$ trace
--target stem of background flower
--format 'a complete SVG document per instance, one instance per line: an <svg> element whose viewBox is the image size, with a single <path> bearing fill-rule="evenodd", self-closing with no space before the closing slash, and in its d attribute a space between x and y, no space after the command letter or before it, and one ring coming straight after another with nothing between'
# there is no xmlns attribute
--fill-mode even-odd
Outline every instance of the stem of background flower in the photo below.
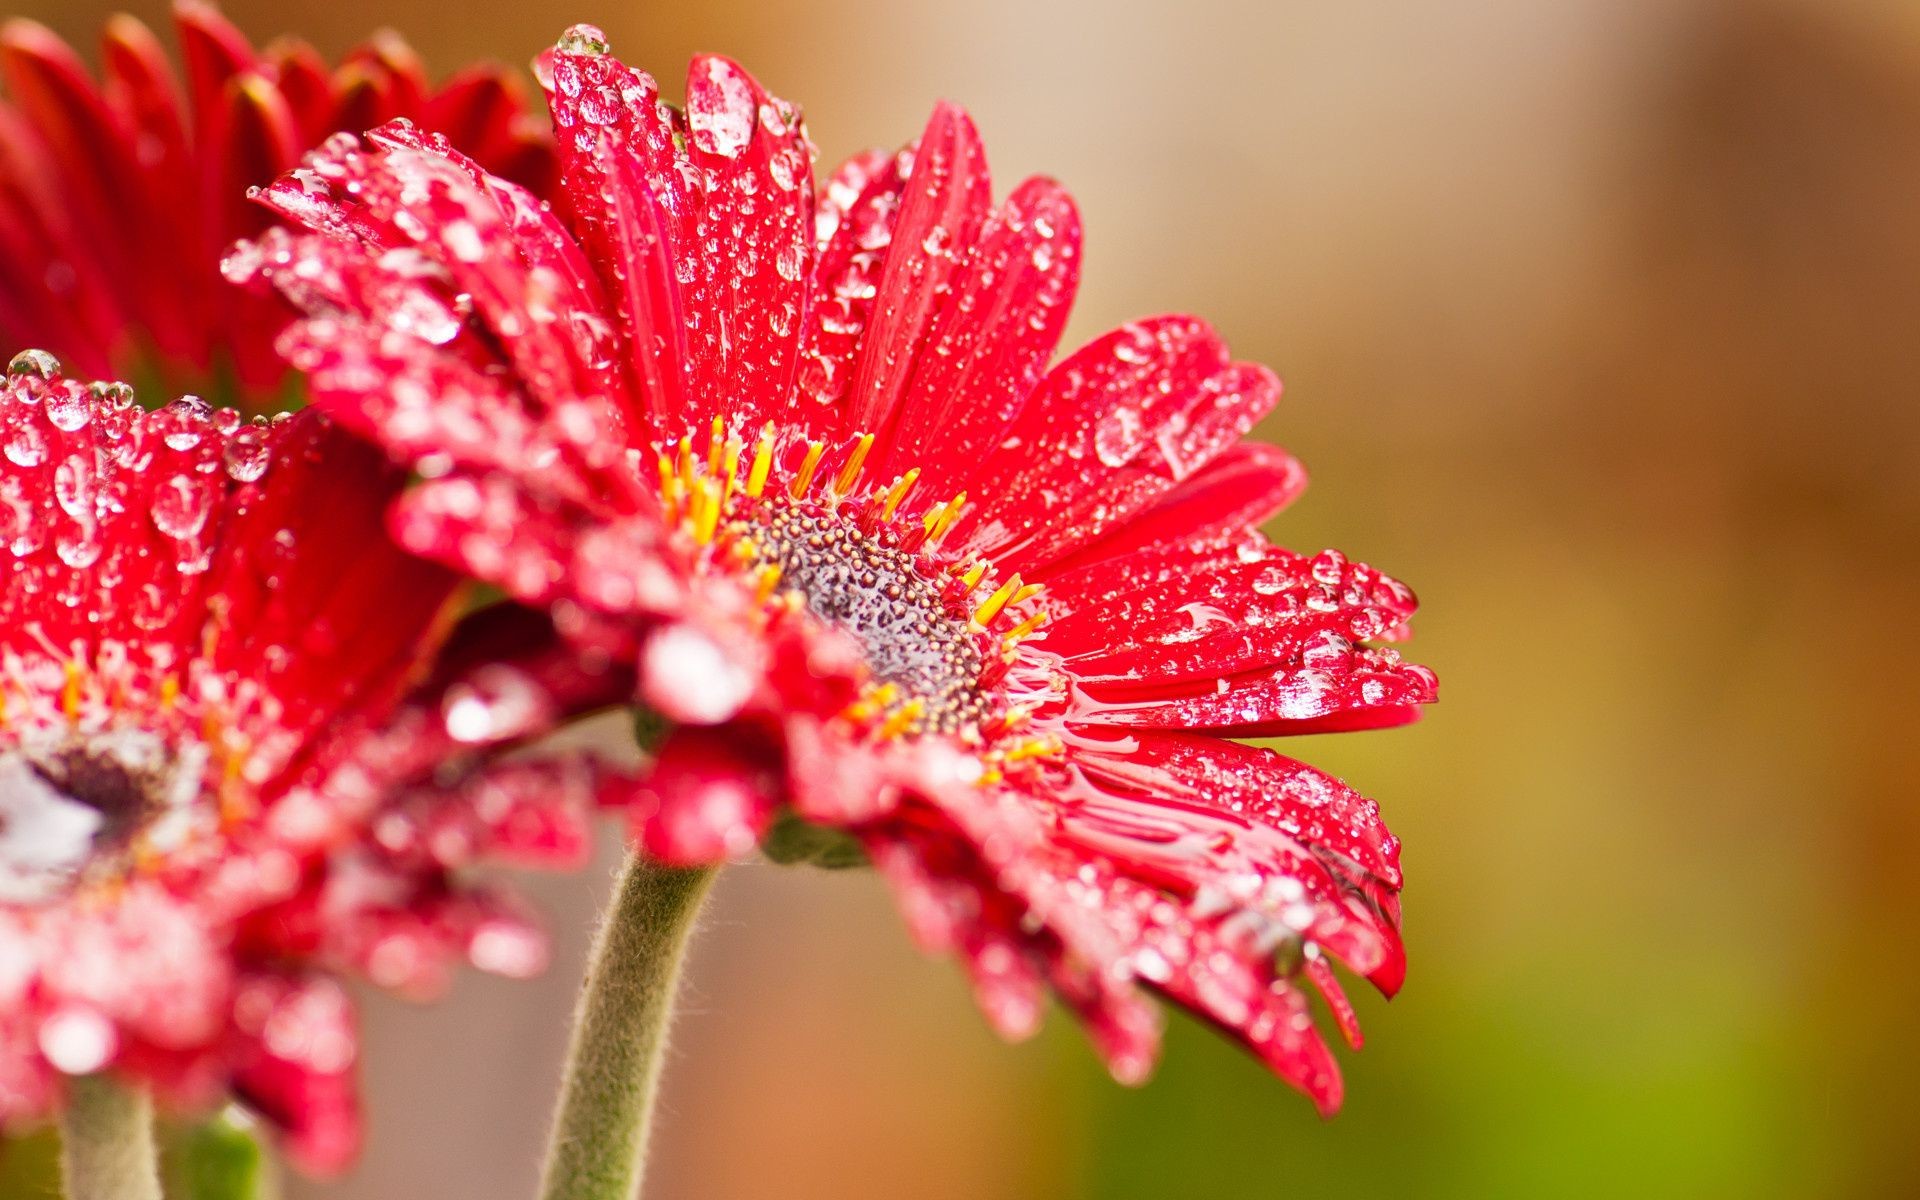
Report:
<svg viewBox="0 0 1920 1200"><path fill-rule="evenodd" d="M550 1138L541 1191L542 1200L633 1200L644 1170L647 1134L681 967L697 911L718 870L665 868L636 854L628 859L597 938L576 1016L563 1091Z"/></svg>
<svg viewBox="0 0 1920 1200"><path fill-rule="evenodd" d="M151 1099L146 1093L101 1075L73 1078L60 1120L62 1173L66 1200L161 1200Z"/></svg>

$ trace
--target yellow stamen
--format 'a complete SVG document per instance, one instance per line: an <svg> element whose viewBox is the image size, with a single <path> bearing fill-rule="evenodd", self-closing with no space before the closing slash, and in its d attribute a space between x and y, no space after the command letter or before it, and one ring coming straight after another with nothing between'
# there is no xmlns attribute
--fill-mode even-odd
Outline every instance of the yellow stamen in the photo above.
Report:
<svg viewBox="0 0 1920 1200"><path fill-rule="evenodd" d="M720 505L724 508L730 498L736 482L739 462L743 452L743 445L736 439L729 439L726 444L724 454L724 472L722 476L723 486Z"/></svg>
<svg viewBox="0 0 1920 1200"><path fill-rule="evenodd" d="M84 674L83 668L78 662L70 661L65 664L65 681L62 694L62 707L64 714L69 721L77 721L80 712Z"/></svg>
<svg viewBox="0 0 1920 1200"><path fill-rule="evenodd" d="M924 714L926 706L923 700L916 697L894 711L878 731L878 736L884 740L898 737L919 723Z"/></svg>
<svg viewBox="0 0 1920 1200"><path fill-rule="evenodd" d="M678 444L677 461L677 470L683 490L691 496L695 483L695 470L692 447L691 435L683 435Z"/></svg>
<svg viewBox="0 0 1920 1200"><path fill-rule="evenodd" d="M1001 719L1004 732L1011 732L1027 724L1031 721L1033 713L1037 710L1036 706L1028 704L1019 704L1011 707L1004 713Z"/></svg>
<svg viewBox="0 0 1920 1200"><path fill-rule="evenodd" d="M858 441L847 462L843 467L833 486L834 493L839 496L844 496L850 491L857 480L875 440L874 435L869 433L859 435Z"/></svg>
<svg viewBox="0 0 1920 1200"><path fill-rule="evenodd" d="M984 561L978 561L961 575L961 582L969 593L979 585L987 570L988 564Z"/></svg>
<svg viewBox="0 0 1920 1200"><path fill-rule="evenodd" d="M695 492L694 535L697 542L704 546L712 542L722 510L722 484L717 479L703 479Z"/></svg>
<svg viewBox="0 0 1920 1200"><path fill-rule="evenodd" d="M1041 611L1034 614L1003 636L1003 644L1011 647L1032 634L1049 620L1048 613Z"/></svg>
<svg viewBox="0 0 1920 1200"><path fill-rule="evenodd" d="M917 483L921 473L919 468L912 468L895 483L888 493L882 512L882 519L890 520Z"/></svg>
<svg viewBox="0 0 1920 1200"><path fill-rule="evenodd" d="M725 436L723 418L716 415L712 423L708 452L706 462L706 470L708 474L716 474L720 463Z"/></svg>
<svg viewBox="0 0 1920 1200"><path fill-rule="evenodd" d="M1044 590L1044 586L1039 584L1028 584L1017 592L1010 603L1014 605L1020 605L1032 599Z"/></svg>
<svg viewBox="0 0 1920 1200"><path fill-rule="evenodd" d="M756 589L757 601L763 605L771 598L781 579L783 572L780 564L770 564L760 572Z"/></svg>
<svg viewBox="0 0 1920 1200"><path fill-rule="evenodd" d="M164 713L170 713L176 705L181 688L178 677L170 674L161 681L158 698L160 710Z"/></svg>
<svg viewBox="0 0 1920 1200"><path fill-rule="evenodd" d="M793 499L798 500L804 497L811 486L813 477L825 449L824 442L810 442L798 473L791 484L790 493Z"/></svg>
<svg viewBox="0 0 1920 1200"><path fill-rule="evenodd" d="M768 422L763 429L751 468L746 486L747 495L757 498L762 495L772 466L775 429L773 422Z"/></svg>
<svg viewBox="0 0 1920 1200"><path fill-rule="evenodd" d="M663 452L658 455L658 468L663 502L669 521L677 517L682 497L679 479L668 456Z"/></svg>
<svg viewBox="0 0 1920 1200"><path fill-rule="evenodd" d="M1051 736L1027 738L1004 752L1005 761L1012 763L1035 758L1056 756L1063 750L1057 739Z"/></svg>
<svg viewBox="0 0 1920 1200"><path fill-rule="evenodd" d="M973 613L973 623L983 628L988 625L997 617L1021 586L1020 576L1016 574L998 588Z"/></svg>
<svg viewBox="0 0 1920 1200"><path fill-rule="evenodd" d="M963 490L951 500L930 510L926 518L926 527L929 542L938 542L950 529L957 520L968 495Z"/></svg>

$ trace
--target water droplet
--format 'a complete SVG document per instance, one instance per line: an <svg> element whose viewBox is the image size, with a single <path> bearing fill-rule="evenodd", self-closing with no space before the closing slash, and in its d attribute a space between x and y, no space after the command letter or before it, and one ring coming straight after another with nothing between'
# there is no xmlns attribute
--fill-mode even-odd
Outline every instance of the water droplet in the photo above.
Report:
<svg viewBox="0 0 1920 1200"><path fill-rule="evenodd" d="M45 380L50 380L60 375L62 368L59 360L49 352L37 349L27 349L13 356L8 365L8 374L12 376L30 376Z"/></svg>
<svg viewBox="0 0 1920 1200"><path fill-rule="evenodd" d="M12 432L5 443L4 452L8 460L21 467L36 467L46 460L47 446L45 436L32 424L22 424Z"/></svg>
<svg viewBox="0 0 1920 1200"><path fill-rule="evenodd" d="M570 26L562 34L556 44L556 49L564 53L594 56L608 55L611 51L611 44L605 33L598 26L582 23Z"/></svg>
<svg viewBox="0 0 1920 1200"><path fill-rule="evenodd" d="M1114 468L1124 466L1137 456L1145 440L1145 423L1139 410L1131 405L1122 404L1106 413L1096 425L1093 436L1095 454L1103 465Z"/></svg>
<svg viewBox="0 0 1920 1200"><path fill-rule="evenodd" d="M157 488L151 504L150 515L154 524L163 534L178 539L192 538L202 530L211 511L213 499L211 490L204 483L185 474L175 474Z"/></svg>
<svg viewBox="0 0 1920 1200"><path fill-rule="evenodd" d="M271 459L271 446L263 428L256 426L250 426L234 433L222 455L227 475L238 482L255 482L266 472Z"/></svg>
<svg viewBox="0 0 1920 1200"><path fill-rule="evenodd" d="M74 432L84 427L89 420L90 410L85 397L76 390L59 389L46 396L45 410L49 420L57 429L66 432Z"/></svg>

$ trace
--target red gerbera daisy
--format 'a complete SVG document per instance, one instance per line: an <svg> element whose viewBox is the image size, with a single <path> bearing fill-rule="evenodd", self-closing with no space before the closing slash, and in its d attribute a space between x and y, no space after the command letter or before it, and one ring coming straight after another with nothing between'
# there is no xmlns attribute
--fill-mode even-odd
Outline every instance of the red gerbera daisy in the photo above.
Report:
<svg viewBox="0 0 1920 1200"><path fill-rule="evenodd" d="M488 610L453 629L431 674L421 677L454 577L390 545L380 527L398 473L316 413L251 422L187 399L148 414L123 386L62 379L50 355L26 352L0 389L0 1025L0 1126L57 1110L67 1078L106 1071L183 1105L205 1103L230 1090L287 1132L296 1159L317 1170L340 1165L358 1140L353 1086L356 1034L337 971L348 968L409 994L431 993L457 959L514 975L539 967L539 936L503 897L456 882L453 872L479 856L574 863L585 849L585 810L598 775L586 764L492 764L493 752L537 731L602 685L544 647L541 621L522 610Z"/></svg>
<svg viewBox="0 0 1920 1200"><path fill-rule="evenodd" d="M242 403L269 408L286 371L271 343L289 315L281 307L244 296L221 280L217 260L232 240L261 230L268 214L246 201L246 191L295 165L301 153L338 129L360 130L399 116L458 137L490 170L543 187L553 164L545 129L526 119L520 83L502 68L474 66L434 89L419 59L397 36L384 32L333 68L305 43L283 40L259 52L208 3L176 0L176 25L186 69L183 89L154 33L130 16L114 18L103 33L102 78L96 84L75 52L45 27L19 19L0 27L0 71L11 100L0 104L0 345L47 347L89 375L163 380L170 388L207 389L217 377L237 381Z"/></svg>
<svg viewBox="0 0 1920 1200"><path fill-rule="evenodd" d="M1304 473L1283 450L1241 440L1280 392L1266 368L1234 361L1206 324L1178 315L1131 323L1048 367L1077 283L1081 231L1071 198L1049 179L1031 179L993 207L982 145L966 115L943 105L913 147L857 157L814 193L811 148L797 113L723 58L696 59L681 112L581 26L542 65L561 156L560 214L404 122L376 130L367 149L331 144L264 198L322 236L270 235L242 255L311 315L282 342L321 404L428 475L395 509L402 543L550 609L577 644L636 664L639 699L679 723L631 809L640 845L666 862L714 861L768 841L784 855L829 831L851 835L897 890L915 936L963 957L991 1022L1011 1035L1033 1027L1048 983L1081 1015L1117 1076L1140 1078L1155 1052L1158 1019L1142 988L1160 991L1230 1030L1327 1112L1340 1103L1338 1070L1311 1019L1303 976L1359 1040L1328 959L1339 959L1390 994L1402 981L1398 848L1371 802L1308 765L1222 738L1395 725L1434 697L1435 677L1390 650L1416 605L1408 588L1333 551L1307 556L1271 546L1253 528L1300 493Z"/></svg>

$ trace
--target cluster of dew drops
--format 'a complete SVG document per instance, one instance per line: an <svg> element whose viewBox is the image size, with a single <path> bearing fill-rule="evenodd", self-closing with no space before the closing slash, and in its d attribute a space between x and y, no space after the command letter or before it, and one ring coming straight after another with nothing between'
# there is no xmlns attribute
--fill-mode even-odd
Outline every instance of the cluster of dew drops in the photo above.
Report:
<svg viewBox="0 0 1920 1200"><path fill-rule="evenodd" d="M0 538L13 558L14 584L31 593L53 580L61 603L75 608L100 592L120 585L133 561L151 555L145 540L102 535L102 527L143 509L154 530L175 547L174 566L181 575L198 575L210 568L215 539L209 524L220 497L228 487L255 483L264 476L273 456L273 424L291 419L287 414L247 421L235 410L214 408L195 396L184 396L151 413L140 406L130 385L120 382L68 383L57 358L42 350L26 350L10 359L4 386L10 403L0 409L0 453L9 469L0 474ZM135 620L152 628L172 617L169 590L157 580L146 585L146 603L135 606ZM52 506L41 489L28 485L29 473L43 470L53 461ZM49 543L68 572L46 571L33 561ZM154 574L153 565L141 564L142 573Z"/></svg>

